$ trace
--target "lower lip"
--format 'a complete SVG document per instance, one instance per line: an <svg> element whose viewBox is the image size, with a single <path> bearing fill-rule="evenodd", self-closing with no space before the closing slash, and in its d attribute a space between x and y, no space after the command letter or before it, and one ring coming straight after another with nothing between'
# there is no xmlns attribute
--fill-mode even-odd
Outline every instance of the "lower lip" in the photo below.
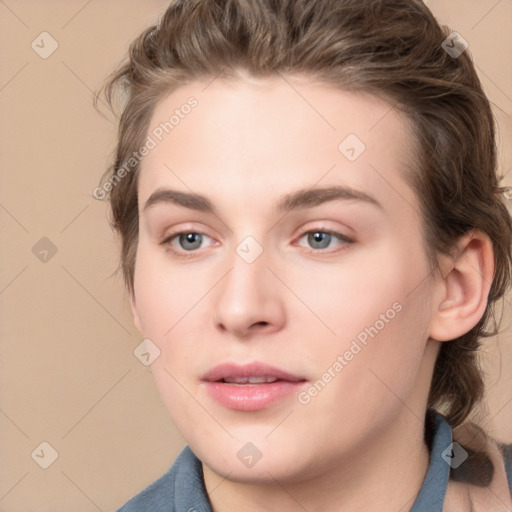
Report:
<svg viewBox="0 0 512 512"><path fill-rule="evenodd" d="M232 384L216 381L218 382L206 382L205 384L208 391L215 400L225 407L236 410L245 411L255 411L269 408L291 394L298 391L304 385L304 381L293 382L289 381L277 381L272 383L260 384L244 384L242 385Z"/></svg>

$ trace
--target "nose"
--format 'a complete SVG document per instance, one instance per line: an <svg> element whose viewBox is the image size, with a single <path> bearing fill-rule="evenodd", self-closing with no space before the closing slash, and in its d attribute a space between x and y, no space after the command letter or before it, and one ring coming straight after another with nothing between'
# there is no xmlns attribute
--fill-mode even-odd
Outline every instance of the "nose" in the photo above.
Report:
<svg viewBox="0 0 512 512"><path fill-rule="evenodd" d="M285 322L285 305L283 301L284 291L282 285L272 272L267 268L268 259L265 250L255 261L249 263L236 253L233 255L231 269L224 277L216 288L216 292L212 297L213 322L216 328L239 339L247 339L256 334L270 334L281 329Z"/></svg>

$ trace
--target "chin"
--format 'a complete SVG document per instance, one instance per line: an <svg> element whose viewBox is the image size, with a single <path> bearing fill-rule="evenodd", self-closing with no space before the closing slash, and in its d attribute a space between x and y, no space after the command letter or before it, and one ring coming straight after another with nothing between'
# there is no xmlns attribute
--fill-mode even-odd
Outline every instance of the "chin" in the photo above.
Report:
<svg viewBox="0 0 512 512"><path fill-rule="evenodd" d="M306 476L311 473L311 468L314 463L301 448L300 443L290 446L289 441L284 445L279 442L275 444L271 443L262 436L258 440L253 436L254 441L241 441L237 439L233 439L228 442L189 443L190 447L202 462L215 473L234 482L250 484L273 484L277 482L298 482L304 480Z"/></svg>

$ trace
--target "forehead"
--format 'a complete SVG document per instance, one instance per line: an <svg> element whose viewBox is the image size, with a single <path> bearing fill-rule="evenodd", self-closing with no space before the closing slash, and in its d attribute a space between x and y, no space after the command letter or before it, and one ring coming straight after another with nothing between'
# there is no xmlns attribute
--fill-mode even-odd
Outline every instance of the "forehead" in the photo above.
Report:
<svg viewBox="0 0 512 512"><path fill-rule="evenodd" d="M349 92L304 77L279 76L265 79L247 78L193 82L174 91L156 105L147 132L154 146L142 162L139 183L140 204L157 188L162 186L187 191L216 194L221 200L240 201L247 205L276 197L288 189L310 187L317 183L325 186L342 184L362 190L372 190L386 193L390 202L400 196L407 202L414 201L413 195L400 176L408 170L413 159L413 144L408 121L387 102L368 94Z"/></svg>

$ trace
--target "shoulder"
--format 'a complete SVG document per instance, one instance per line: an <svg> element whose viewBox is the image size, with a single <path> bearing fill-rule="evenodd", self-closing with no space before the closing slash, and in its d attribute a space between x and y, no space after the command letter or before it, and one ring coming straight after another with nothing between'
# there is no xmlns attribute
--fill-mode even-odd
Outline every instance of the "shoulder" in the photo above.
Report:
<svg viewBox="0 0 512 512"><path fill-rule="evenodd" d="M121 507L117 512L174 512L182 509L186 505L185 501L191 499L196 502L207 500L203 480L201 463L189 447L185 447L168 471Z"/></svg>
<svg viewBox="0 0 512 512"><path fill-rule="evenodd" d="M167 472L122 506L117 512L141 512L147 510L155 511L174 510L174 507L169 509L169 504L174 502L174 492L175 474L174 465Z"/></svg>

